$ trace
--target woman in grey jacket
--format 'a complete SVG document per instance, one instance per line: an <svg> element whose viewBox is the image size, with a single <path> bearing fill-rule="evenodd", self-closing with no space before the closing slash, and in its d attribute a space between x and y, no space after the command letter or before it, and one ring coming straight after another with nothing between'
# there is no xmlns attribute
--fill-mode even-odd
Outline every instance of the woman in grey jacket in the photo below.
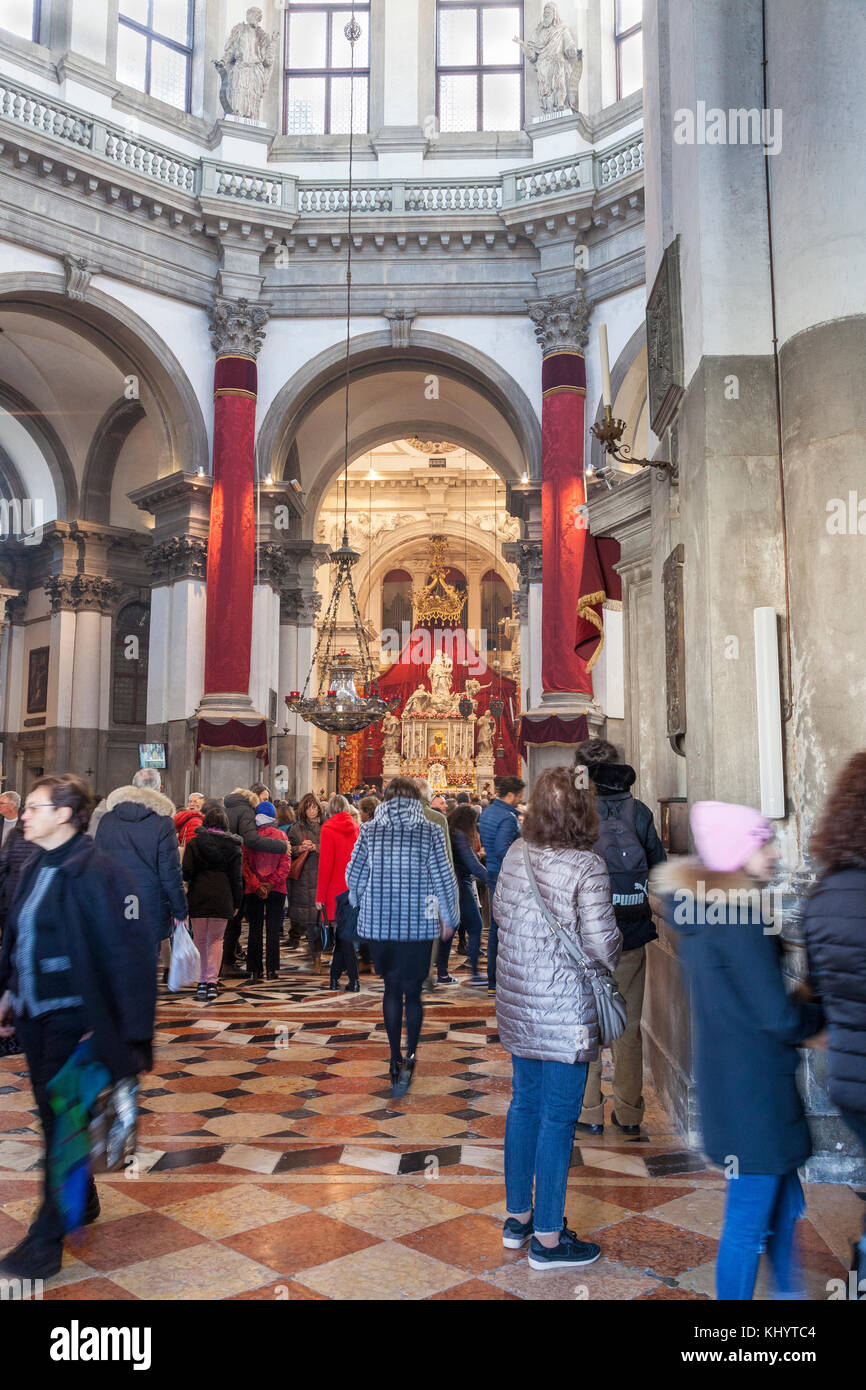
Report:
<svg viewBox="0 0 866 1390"><path fill-rule="evenodd" d="M530 1241L529 1262L533 1269L574 1267L592 1263L602 1254L598 1244L581 1241L563 1222L574 1130L581 1108L588 1063L599 1056L598 1020L591 986L538 909L524 858L524 841L542 900L566 933L575 935L587 956L602 969L613 970L620 956L622 940L611 903L610 886L605 863L591 848L599 832L594 787L582 788L572 770L561 767L546 770L536 782L523 823L523 838L508 849L499 877L492 910L499 925L497 973L497 1020L502 1046L512 1053L513 1090L505 1128L505 1169L508 1218L503 1229L503 1245L516 1249ZM535 1178L535 1207L531 1204Z"/></svg>

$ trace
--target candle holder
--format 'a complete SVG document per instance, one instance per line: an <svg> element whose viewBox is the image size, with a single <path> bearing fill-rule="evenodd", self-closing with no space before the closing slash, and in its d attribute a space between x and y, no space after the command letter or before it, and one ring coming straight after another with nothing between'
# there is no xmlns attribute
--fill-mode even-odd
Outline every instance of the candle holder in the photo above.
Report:
<svg viewBox="0 0 866 1390"><path fill-rule="evenodd" d="M651 460L632 457L630 447L620 443L626 427L625 421L613 418L611 405L605 405L604 419L591 427L591 432L601 443L607 455L619 462L633 464L638 466L656 468L658 477L665 477L665 471L673 468L668 460ZM611 485L607 477L608 469L596 470L609 489Z"/></svg>

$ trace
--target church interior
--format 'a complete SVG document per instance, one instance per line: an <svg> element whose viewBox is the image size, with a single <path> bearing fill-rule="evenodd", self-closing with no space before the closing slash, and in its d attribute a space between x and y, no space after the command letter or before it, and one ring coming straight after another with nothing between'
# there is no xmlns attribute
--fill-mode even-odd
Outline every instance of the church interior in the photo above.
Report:
<svg viewBox="0 0 866 1390"><path fill-rule="evenodd" d="M267 0L1 0L0 14L0 791L28 804L46 776L73 774L100 804L148 768L175 809L264 784L268 805L383 796L392 779L421 779L449 817L460 799L484 813L503 778L521 779L514 813L589 740L604 740L628 768L669 860L696 853L689 815L697 802L756 807L778 843L779 960L787 991L805 990L811 964L803 922L820 871L809 849L837 777L866 739L862 595L866 573L866 204L862 175L866 10L854 0ZM566 1222L604 1252L591 1269L537 1273L501 1240L512 1058L499 1037L498 996L456 950L424 1007L417 1077L403 1099L390 1098L381 979L361 960L360 991L335 996L290 939L291 885L278 979L225 978L203 1008L159 975L152 1071L141 1076L135 1170L100 1179L102 1219L70 1236L44 1301L464 1300L689 1302L711 1303L728 1179L702 1148L698 1003L682 972L676 932L656 912L638 1021L644 1080L637 1125L581 1125L567 1173ZM831 1093L825 1044L796 1053L809 1141L799 1248L808 1301L832 1301L846 1279L866 1197L866 1158ZM0 1247L22 1240L39 1202L43 1131L24 1053L0 1051ZM774 1287L763 1258L754 1295L770 1317ZM615 1055L603 1050L601 1091L615 1093ZM852 967L866 980L866 933Z"/></svg>

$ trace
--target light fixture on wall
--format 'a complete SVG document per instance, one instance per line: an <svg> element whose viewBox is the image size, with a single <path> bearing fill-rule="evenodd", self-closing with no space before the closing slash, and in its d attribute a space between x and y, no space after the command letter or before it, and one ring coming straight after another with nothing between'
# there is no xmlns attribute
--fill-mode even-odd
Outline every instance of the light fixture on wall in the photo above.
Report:
<svg viewBox="0 0 866 1390"><path fill-rule="evenodd" d="M613 418L611 381L606 324L599 324L599 338L604 418L591 427L591 433L598 439L608 456L621 463L631 464L641 467L653 467L662 478L672 466L669 461L632 458L630 446L620 443L626 428L626 422ZM611 489L608 467L594 469L594 473Z"/></svg>
<svg viewBox="0 0 866 1390"><path fill-rule="evenodd" d="M331 591L312 662L303 691L292 691L285 697L288 709L327 733L337 736L340 748L345 748L347 735L362 731L382 718L396 702L380 697L368 643L352 579L352 570L361 557L349 543L348 529L349 411L351 328L354 96L354 67L355 45L362 33L353 9L351 19L343 29L352 52L352 72L350 77L346 340L345 365L345 421L343 487L343 542L330 553L329 559L334 568ZM336 630L341 596L345 588L348 593L352 610L354 636L358 645L358 655L337 647ZM308 695L312 674L317 669L319 673L318 694Z"/></svg>

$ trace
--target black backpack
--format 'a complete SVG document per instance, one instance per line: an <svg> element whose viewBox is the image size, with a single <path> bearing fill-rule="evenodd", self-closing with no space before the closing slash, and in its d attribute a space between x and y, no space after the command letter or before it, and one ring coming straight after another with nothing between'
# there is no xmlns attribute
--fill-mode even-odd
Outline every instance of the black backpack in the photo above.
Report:
<svg viewBox="0 0 866 1390"><path fill-rule="evenodd" d="M621 800L598 799L600 833L594 849L605 861L611 882L612 902L618 923L634 923L646 917L649 913L647 886L649 867L645 848L638 836L635 823L635 800L630 796Z"/></svg>

